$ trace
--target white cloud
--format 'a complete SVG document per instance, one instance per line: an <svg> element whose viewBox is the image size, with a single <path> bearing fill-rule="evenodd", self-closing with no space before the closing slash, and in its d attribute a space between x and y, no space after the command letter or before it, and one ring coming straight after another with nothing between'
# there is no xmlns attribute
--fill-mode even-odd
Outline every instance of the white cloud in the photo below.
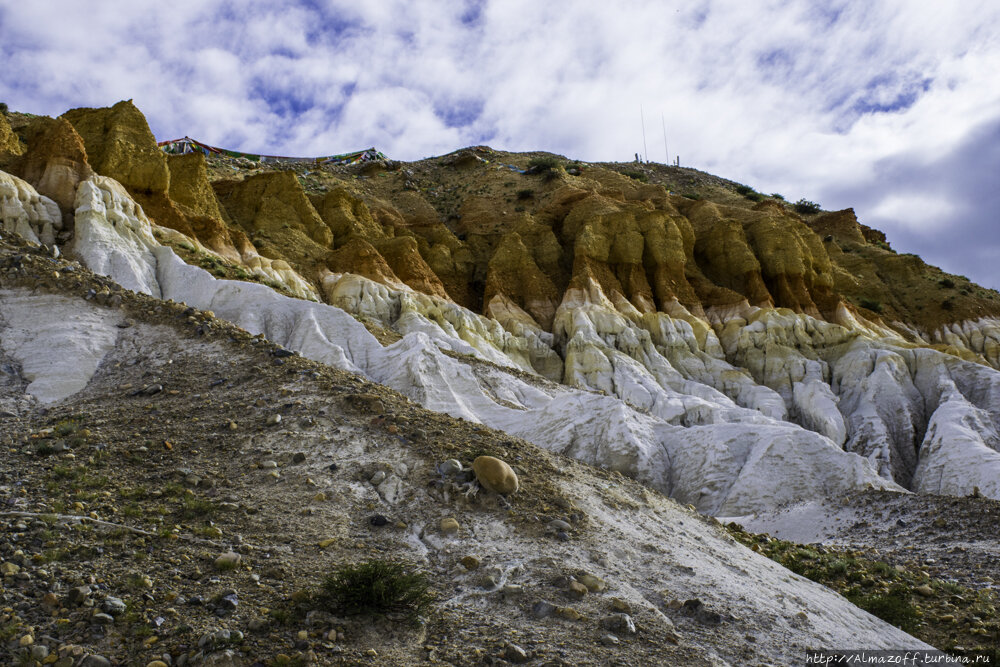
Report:
<svg viewBox="0 0 1000 667"><path fill-rule="evenodd" d="M12 108L55 115L73 106L105 105L132 97L161 139L185 134L238 149L285 154L326 154L375 145L397 159L415 159L479 142L510 150L549 150L585 160L627 160L643 147L638 107L645 107L649 157L664 161L659 114L665 116L671 153L690 165L795 199L802 196L832 207L855 206L862 220L878 220L889 232L962 225L941 206L913 203L904 170L886 182L884 165L906 163L921 168L959 150L973 129L1000 117L1000 5L992 0L965 0L948 3L899 0L871 3L863 0L763 2L707 0L686 3L510 0L483 2L360 2L344 0L230 3L190 0L154 5L144 3L0 0L0 56L6 64L0 95ZM933 202L948 202L958 186L941 173ZM1000 287L1000 273L978 277Z"/></svg>

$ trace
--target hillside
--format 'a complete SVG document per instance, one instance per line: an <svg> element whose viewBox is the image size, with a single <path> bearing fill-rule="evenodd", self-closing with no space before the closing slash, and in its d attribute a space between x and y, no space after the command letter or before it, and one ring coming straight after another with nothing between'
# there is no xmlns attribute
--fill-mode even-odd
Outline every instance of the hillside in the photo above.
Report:
<svg viewBox="0 0 1000 667"><path fill-rule="evenodd" d="M537 664L793 664L807 647L915 647L923 645L824 588L741 546L707 513L776 533L800 529L770 518L771 512L808 501L828 507L870 497L860 515L897 501L903 512L935 512L935 496L966 497L971 517L990 517L1000 492L1000 295L891 250L884 235L859 223L852 211L812 212L695 170L642 164L584 164L545 154L505 154L481 146L414 163L380 161L348 166L267 163L217 156L163 154L138 109L124 101L108 109L75 109L60 117L0 116L0 343L4 372L0 405L9 455L2 467L11 543L4 547L5 642L22 655L35 641L68 654L67 644L120 661L164 659L224 664L291 656L333 664L526 662ZM365 623L308 608L324 571L377 556L408 561L429 573L439 611L420 627ZM945 606L911 629L942 648L986 646L990 577L960 558L944 570L916 575L933 592L961 582L968 629L944 630ZM454 457L467 469L483 453L513 464L522 488L506 500L485 489L468 498L439 466ZM110 598L126 600L126 621L89 620ZM232 549L241 555L237 566L217 571L213 560ZM803 542L844 540L831 525ZM221 627L231 640L198 640ZM241 603L218 613L231 591Z"/></svg>

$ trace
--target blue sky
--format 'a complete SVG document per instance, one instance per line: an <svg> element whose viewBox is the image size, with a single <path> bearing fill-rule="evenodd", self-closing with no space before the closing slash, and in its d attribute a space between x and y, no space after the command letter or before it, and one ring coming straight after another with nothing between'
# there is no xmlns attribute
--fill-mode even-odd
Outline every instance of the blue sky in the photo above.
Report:
<svg viewBox="0 0 1000 667"><path fill-rule="evenodd" d="M794 199L804 197L830 208L854 207L863 223L885 230L896 248L1000 289L1000 74L1000 3L993 0L796 0L576 1L430 2L328 0L227 3L214 0L176 0L169 3L0 0L0 99L15 109L54 115L76 106L104 106L129 97L144 111L158 139L189 135L211 144L267 153L317 155L375 146L392 157L411 160L481 143L508 150L546 150L585 160L627 160L643 147L639 108L645 109L649 159L665 162L660 114L666 122L670 159Z"/></svg>

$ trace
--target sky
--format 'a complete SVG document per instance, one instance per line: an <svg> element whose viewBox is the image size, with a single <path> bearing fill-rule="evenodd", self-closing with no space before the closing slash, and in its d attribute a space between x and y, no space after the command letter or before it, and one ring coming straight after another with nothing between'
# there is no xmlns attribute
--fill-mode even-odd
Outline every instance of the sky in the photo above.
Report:
<svg viewBox="0 0 1000 667"><path fill-rule="evenodd" d="M853 207L862 223L885 231L893 247L993 288L1000 288L1000 6L997 0L599 0L408 1L398 0L249 0L237 3L208 0L33 0L0 0L0 99L15 110L55 116L70 108L134 100L159 140L189 136L212 145L251 152L306 156L339 153L375 146L393 159L414 160L481 143L509 151L545 150L585 161L628 161L637 152L657 162L674 161L749 185L759 191L815 201L830 210Z"/></svg>

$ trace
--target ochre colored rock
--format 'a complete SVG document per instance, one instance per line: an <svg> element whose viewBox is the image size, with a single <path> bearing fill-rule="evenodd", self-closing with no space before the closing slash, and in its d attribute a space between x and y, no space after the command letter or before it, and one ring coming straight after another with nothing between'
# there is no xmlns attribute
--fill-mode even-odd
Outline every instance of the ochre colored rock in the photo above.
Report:
<svg viewBox="0 0 1000 667"><path fill-rule="evenodd" d="M367 205L359 198L353 195L345 188L339 187L332 190L321 197L314 198L313 202L319 214L332 233L335 245L339 247L352 238L357 237L373 242L387 237L384 230L374 219Z"/></svg>
<svg viewBox="0 0 1000 667"><path fill-rule="evenodd" d="M280 234L282 229L288 228L300 231L318 245L329 247L333 240L333 234L313 207L292 171L277 171L257 174L240 181L220 181L212 184L220 202L234 222L240 226L249 234L260 232Z"/></svg>
<svg viewBox="0 0 1000 667"><path fill-rule="evenodd" d="M488 303L497 295L504 295L529 314L545 331L550 329L560 295L552 281L539 269L530 252L516 232L512 232L504 236L489 263L483 299Z"/></svg>
<svg viewBox="0 0 1000 667"><path fill-rule="evenodd" d="M403 284L389 266L382 255L367 241L359 237L354 237L335 251L328 254L326 262L329 270L335 273L354 273L386 285L399 286Z"/></svg>
<svg viewBox="0 0 1000 667"><path fill-rule="evenodd" d="M169 196L176 203L185 206L193 213L197 215L223 219L223 215L208 177L204 154L197 152L181 155L167 155L167 163L170 174Z"/></svg>
<svg viewBox="0 0 1000 667"><path fill-rule="evenodd" d="M25 180L32 184L39 193L52 199L59 205L65 222L71 222L77 185L92 175L93 171L88 162L83 140L68 121L62 118L36 117L23 130L29 148L19 162L18 169Z"/></svg>
<svg viewBox="0 0 1000 667"><path fill-rule="evenodd" d="M62 117L69 121L83 139L90 165L98 173L115 179L132 192L164 193L168 192L170 176L165 155L159 148L143 114L129 101L122 101L109 108L80 108L67 111Z"/></svg>
<svg viewBox="0 0 1000 667"><path fill-rule="evenodd" d="M772 305L771 299L762 278L760 264L749 245L742 226L735 220L723 217L720 207L710 202L698 202L688 213L696 237L694 257L705 276L715 284L728 289L746 299L753 305L766 306ZM723 304L714 302L707 305L715 306Z"/></svg>
<svg viewBox="0 0 1000 667"><path fill-rule="evenodd" d="M490 456L478 456L473 463L473 470L479 483L485 488L498 494L505 495L517 492L519 488L519 480L512 468L505 462L500 459Z"/></svg>
<svg viewBox="0 0 1000 667"><path fill-rule="evenodd" d="M24 146L12 129L7 119L5 114L0 113L0 167L4 167L9 159L20 155L26 150Z"/></svg>
<svg viewBox="0 0 1000 667"><path fill-rule="evenodd" d="M430 268L441 282L446 292L453 301L465 307L474 308L478 303L478 299L471 284L475 265L473 254L467 245L442 223L436 223L432 225L416 226L408 226L407 230L416 235L419 252Z"/></svg>
<svg viewBox="0 0 1000 667"><path fill-rule="evenodd" d="M448 295L441 282L419 253L417 240L410 236L399 236L394 238L381 240L376 242L376 247L397 277L410 287L420 292L448 299Z"/></svg>
<svg viewBox="0 0 1000 667"><path fill-rule="evenodd" d="M851 207L845 210L821 214L807 221L808 226L817 234L825 239L828 235L838 242L844 243L865 244L866 240L863 234L855 213Z"/></svg>

